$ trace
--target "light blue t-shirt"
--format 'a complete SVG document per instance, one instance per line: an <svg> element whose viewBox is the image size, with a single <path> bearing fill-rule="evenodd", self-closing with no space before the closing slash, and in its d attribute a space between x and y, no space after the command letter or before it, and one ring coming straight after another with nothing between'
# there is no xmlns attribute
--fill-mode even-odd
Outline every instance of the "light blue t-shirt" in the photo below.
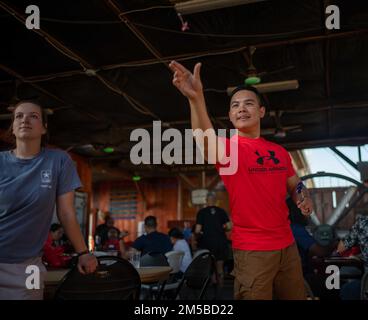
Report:
<svg viewBox="0 0 368 320"><path fill-rule="evenodd" d="M11 151L0 152L0 263L19 263L34 257L41 256L43 246L47 238L56 202L57 197L81 187L81 183L77 173L75 165L69 155L65 151L44 148L36 157L29 159L18 159Z"/></svg>
<svg viewBox="0 0 368 320"><path fill-rule="evenodd" d="M190 249L188 244L186 240L182 239L178 239L174 245L173 250L176 251L183 251L184 253L183 259L180 267L180 271L184 273L192 261L192 257Z"/></svg>

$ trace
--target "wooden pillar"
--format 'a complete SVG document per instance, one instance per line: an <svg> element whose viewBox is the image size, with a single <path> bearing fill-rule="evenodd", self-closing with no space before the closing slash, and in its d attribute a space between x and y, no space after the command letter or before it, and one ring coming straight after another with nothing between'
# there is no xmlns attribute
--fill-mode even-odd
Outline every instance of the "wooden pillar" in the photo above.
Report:
<svg viewBox="0 0 368 320"><path fill-rule="evenodd" d="M183 214L182 197L182 193L183 189L182 186L182 182L180 178L178 176L177 180L178 184L178 189L177 206L177 220L183 220Z"/></svg>
<svg viewBox="0 0 368 320"><path fill-rule="evenodd" d="M206 187L206 172L204 171L202 171L202 188L205 189Z"/></svg>

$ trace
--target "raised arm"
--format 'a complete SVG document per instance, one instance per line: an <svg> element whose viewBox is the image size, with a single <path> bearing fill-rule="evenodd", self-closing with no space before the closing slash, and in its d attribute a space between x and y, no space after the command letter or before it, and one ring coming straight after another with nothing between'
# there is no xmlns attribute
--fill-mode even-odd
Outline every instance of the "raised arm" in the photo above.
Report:
<svg viewBox="0 0 368 320"><path fill-rule="evenodd" d="M217 144L217 137L207 111L200 74L201 63L196 64L192 73L182 65L175 61L171 61L170 66L171 70L174 72L173 83L182 94L188 99L191 112L191 124L194 131L196 142L204 153L204 157L206 160L211 159L216 159L217 161L223 157L224 153L224 147L222 143ZM219 148L217 153L217 147ZM201 131L203 135L200 134Z"/></svg>

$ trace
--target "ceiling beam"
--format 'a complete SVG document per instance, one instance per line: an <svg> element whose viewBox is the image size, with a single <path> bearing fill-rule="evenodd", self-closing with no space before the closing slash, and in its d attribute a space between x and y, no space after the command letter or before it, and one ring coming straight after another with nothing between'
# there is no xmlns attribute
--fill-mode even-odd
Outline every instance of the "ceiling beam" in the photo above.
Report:
<svg viewBox="0 0 368 320"><path fill-rule="evenodd" d="M130 20L119 7L119 5L113 0L105 0L106 4L126 26L140 41L157 60L158 61L164 65L170 72L171 74L171 71L168 65L164 60L161 54L150 42Z"/></svg>
<svg viewBox="0 0 368 320"><path fill-rule="evenodd" d="M310 148L316 148L336 146L354 146L363 145L368 143L368 134L367 136L351 137L345 138L340 138L336 137L332 139L317 139L304 141L294 142L278 142L289 151Z"/></svg>
<svg viewBox="0 0 368 320"><path fill-rule="evenodd" d="M358 168L357 164L355 163L349 158L335 147L333 146L329 148L341 158L345 161L351 166L355 169L359 171Z"/></svg>
<svg viewBox="0 0 368 320"><path fill-rule="evenodd" d="M331 108L328 106L319 106L312 108L303 108L303 106L298 106L298 109L294 109L280 110L283 114L283 115L287 114L310 113L325 111L327 111ZM368 101L358 101L356 102L341 103L334 105L334 109L363 109L368 108ZM121 130L132 130L138 128L144 128L148 129L152 128L153 124L151 123L142 123L138 124L126 124ZM223 128L227 128L227 124L223 121L230 121L228 116L223 116L211 117L212 120L222 125ZM191 120L189 119L185 119L183 120L175 120L169 121L172 126L179 125L183 125L190 124ZM161 124L164 128L166 123L164 120Z"/></svg>
<svg viewBox="0 0 368 320"><path fill-rule="evenodd" d="M79 112L87 115L93 119L99 121L101 121L98 117L87 111L85 111L81 109L76 108L68 103L64 100L58 96L52 93L40 86L34 83L30 83L30 87L31 86L38 91L60 103L64 105L70 106L70 107ZM22 82L27 83L27 82L24 77L12 69L2 64L0 64L0 69Z"/></svg>
<svg viewBox="0 0 368 320"><path fill-rule="evenodd" d="M362 29L362 30L334 33L326 35L303 37L288 40L260 43L253 45L258 48L269 48L286 45L308 42L320 41L324 41L327 39L342 38L346 38L364 34L368 34L368 29ZM182 61L203 58L207 56L222 55L237 53L245 50L248 46L243 46L241 47L197 52L193 52L184 54L162 57L163 63L168 63L173 60ZM96 72L103 70L113 70L121 68L144 66L147 66L162 63L156 58L154 59L146 59L100 66L96 68ZM63 72L41 75L25 77L25 82L32 82L47 81L55 78L72 76L81 74L86 75L85 71L79 70L72 70ZM9 79L0 83L8 83Z"/></svg>
<svg viewBox="0 0 368 320"><path fill-rule="evenodd" d="M185 15L202 12L214 10L231 7L248 4L253 3L267 1L265 0L185 0L187 1L181 0L171 0L172 3L175 3L175 8L178 13Z"/></svg>
<svg viewBox="0 0 368 320"><path fill-rule="evenodd" d="M79 63L84 71L88 71L94 76L106 87L112 91L116 94L121 96L137 111L145 115L149 115L155 119L159 119L159 117L153 113L150 109L144 106L138 101L134 98L129 95L112 82L98 73L96 72L96 68L73 50L69 48L60 41L50 34L43 29L32 29L32 31L36 33L44 39L44 40L61 53L70 59ZM25 24L26 18L24 15L6 3L0 0L0 7L10 14L16 19L23 24Z"/></svg>

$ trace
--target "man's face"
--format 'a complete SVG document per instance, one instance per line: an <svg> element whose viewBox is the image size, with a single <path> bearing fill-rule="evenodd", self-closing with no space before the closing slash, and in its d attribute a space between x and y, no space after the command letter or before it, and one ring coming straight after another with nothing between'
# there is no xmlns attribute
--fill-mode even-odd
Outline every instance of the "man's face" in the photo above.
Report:
<svg viewBox="0 0 368 320"><path fill-rule="evenodd" d="M59 229L53 232L52 231L52 236L53 240L58 241L61 239L64 233L64 232L63 228L59 228Z"/></svg>
<svg viewBox="0 0 368 320"><path fill-rule="evenodd" d="M260 124L260 120L264 117L265 113L265 107L261 106L255 93L251 91L245 90L241 90L236 93L233 96L230 103L229 118L232 123L234 127L240 131L247 132L252 129L257 128Z"/></svg>
<svg viewBox="0 0 368 320"><path fill-rule="evenodd" d="M214 206L216 202L216 201L215 197L211 196L209 197L207 197L207 205L210 206Z"/></svg>
<svg viewBox="0 0 368 320"><path fill-rule="evenodd" d="M106 221L106 225L110 228L114 226L114 220L110 218Z"/></svg>

